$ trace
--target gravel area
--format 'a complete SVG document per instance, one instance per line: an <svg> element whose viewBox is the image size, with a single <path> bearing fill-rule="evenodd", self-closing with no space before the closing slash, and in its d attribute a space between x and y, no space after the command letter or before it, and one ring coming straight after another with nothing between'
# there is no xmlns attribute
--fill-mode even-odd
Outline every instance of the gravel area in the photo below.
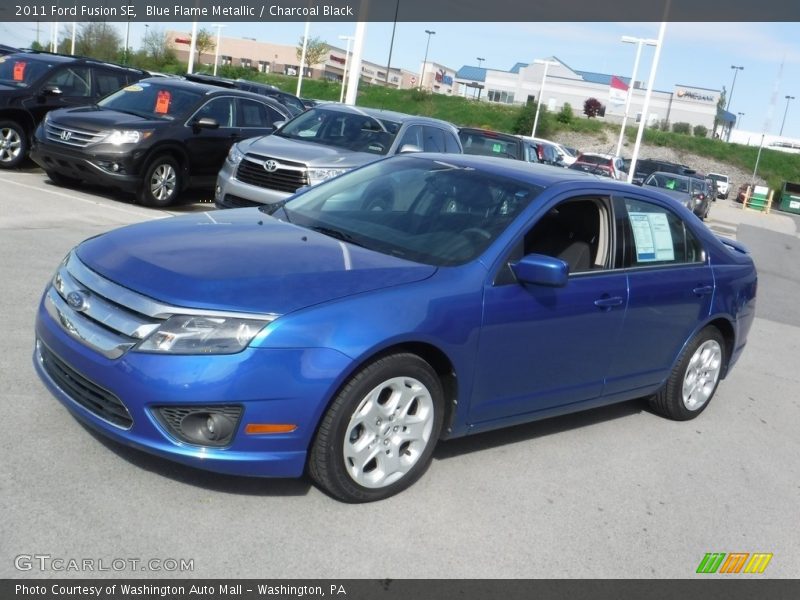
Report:
<svg viewBox="0 0 800 600"><path fill-rule="evenodd" d="M734 196L740 184L752 180L752 171L748 172L742 169L721 161L670 148L650 145L643 143L640 150L639 158L650 158L670 161L687 165L700 173L707 173L712 172L728 175L730 182L729 190ZM583 134L570 132L558 134L552 139L558 142L582 151L591 152L614 153L618 139L618 133L613 133L606 131L603 138L592 134ZM626 141L623 144L622 157L630 157L633 150L633 144ZM757 177L757 184L767 184L762 178Z"/></svg>

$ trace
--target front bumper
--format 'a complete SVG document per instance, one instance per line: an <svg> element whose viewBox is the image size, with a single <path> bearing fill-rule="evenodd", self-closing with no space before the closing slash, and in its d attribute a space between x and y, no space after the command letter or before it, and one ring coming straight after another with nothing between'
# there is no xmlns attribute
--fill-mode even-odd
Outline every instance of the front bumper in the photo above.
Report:
<svg viewBox="0 0 800 600"><path fill-rule="evenodd" d="M36 347L33 360L38 375L52 393L80 420L105 436L118 442L189 466L226 474L268 477L298 477L303 473L308 449L319 421L344 372L350 367L351 359L332 349L270 349L248 348L234 355L160 355L130 351L115 360L107 358L70 337L40 303L36 325ZM229 445L223 448L188 444L173 437L155 416L154 410L160 406L190 407L235 404L243 407L242 417ZM98 410L92 410L78 400L72 385L80 383L95 390L101 390L118 399L130 415L130 424L114 424ZM43 353L53 355L75 376L69 385L60 385L44 365ZM247 435L244 430L248 423L294 424L298 427L290 433Z"/></svg>
<svg viewBox="0 0 800 600"><path fill-rule="evenodd" d="M292 195L292 193L246 184L235 178L236 167L226 160L218 175L215 188L215 204L217 208L234 208L258 206L280 202Z"/></svg>
<svg viewBox="0 0 800 600"><path fill-rule="evenodd" d="M64 176L122 190L128 192L134 192L141 186L140 164L144 153L133 150L128 152L92 152L84 148L61 147L37 138L33 140L30 156L33 161L47 172L54 172ZM118 166L116 171L112 169L113 164Z"/></svg>

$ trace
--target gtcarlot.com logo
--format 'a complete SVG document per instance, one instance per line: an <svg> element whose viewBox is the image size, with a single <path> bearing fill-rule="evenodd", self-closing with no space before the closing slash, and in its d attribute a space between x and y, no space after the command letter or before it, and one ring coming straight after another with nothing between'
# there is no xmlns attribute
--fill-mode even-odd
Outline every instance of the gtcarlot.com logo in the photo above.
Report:
<svg viewBox="0 0 800 600"><path fill-rule="evenodd" d="M741 573L748 574L760 574L764 572L773 557L773 553L706 553L697 568L696 573L705 574L737 574Z"/></svg>
<svg viewBox="0 0 800 600"><path fill-rule="evenodd" d="M91 572L120 572L124 571L175 572L189 572L194 571L194 559L154 558L147 559L137 558L67 558L57 557L47 554L20 554L15 557L14 562L15 568L20 571Z"/></svg>

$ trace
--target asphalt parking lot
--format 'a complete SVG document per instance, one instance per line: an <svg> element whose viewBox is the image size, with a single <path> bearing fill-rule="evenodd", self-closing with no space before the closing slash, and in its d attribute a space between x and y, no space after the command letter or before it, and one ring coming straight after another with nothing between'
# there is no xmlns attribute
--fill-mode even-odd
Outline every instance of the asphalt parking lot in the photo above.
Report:
<svg viewBox="0 0 800 600"><path fill-rule="evenodd" d="M733 203L719 200L713 207L709 227L750 245L760 270L758 312L744 357L719 389L710 407L696 420L680 424L659 418L638 401L440 444L429 472L409 490L388 500L368 505L344 505L331 499L304 480L263 480L228 477L192 470L104 441L81 426L44 388L32 369L33 323L38 297L64 254L83 239L115 227L182 212L211 209L201 193L170 212L142 208L105 191L53 187L37 169L0 173L0 294L5 333L0 340L3 409L0 472L0 577L21 577L478 578L690 578L707 552L766 552L774 555L763 577L800 577L800 436L800 369L800 240L797 216L746 212ZM104 561L125 560L125 569L83 572L41 570L39 561L26 571L18 556ZM142 562L192 560L192 571L142 571Z"/></svg>

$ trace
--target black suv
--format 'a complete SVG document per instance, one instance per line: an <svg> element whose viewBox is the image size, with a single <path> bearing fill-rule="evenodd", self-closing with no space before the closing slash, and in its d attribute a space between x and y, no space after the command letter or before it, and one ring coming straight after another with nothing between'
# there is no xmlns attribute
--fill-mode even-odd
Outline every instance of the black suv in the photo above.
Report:
<svg viewBox="0 0 800 600"><path fill-rule="evenodd" d="M184 76L187 80L246 91L268 97L282 105L287 109L292 117L296 116L308 109L301 99L272 85L241 79L230 79L204 74L188 74Z"/></svg>
<svg viewBox="0 0 800 600"><path fill-rule="evenodd" d="M651 174L655 172L675 173L681 175L693 175L696 171L685 165L657 159L641 159L636 162L635 172L631 182L637 185L642 185L645 179Z"/></svg>
<svg viewBox="0 0 800 600"><path fill-rule="evenodd" d="M48 111L59 108L90 104L130 83L137 81L149 75L144 71L85 58L40 52L26 51L0 57L0 168L15 168L24 160L28 152L32 133Z"/></svg>
<svg viewBox="0 0 800 600"><path fill-rule="evenodd" d="M275 121L285 121L289 116L285 108L270 99L246 92L171 78L153 77L125 87L94 105L50 112L35 133L31 155L55 184L75 184L82 180L137 193L139 201L145 205L162 207L171 204L186 187L212 186L232 144L243 139L273 133Z"/></svg>

